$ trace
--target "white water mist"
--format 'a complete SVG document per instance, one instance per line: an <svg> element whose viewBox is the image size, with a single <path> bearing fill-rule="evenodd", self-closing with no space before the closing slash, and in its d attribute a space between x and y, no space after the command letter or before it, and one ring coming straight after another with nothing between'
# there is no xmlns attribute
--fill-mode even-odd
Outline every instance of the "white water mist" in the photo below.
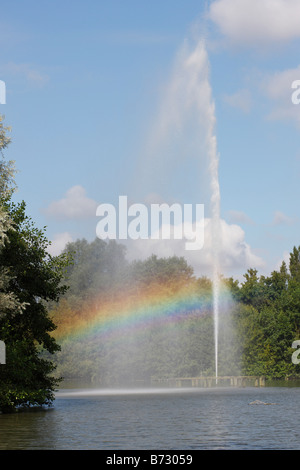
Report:
<svg viewBox="0 0 300 470"><path fill-rule="evenodd" d="M210 144L210 161L211 183L211 213L212 211L211 220L212 253L213 259L213 304L214 326L215 361L215 368L216 382L217 384L218 370L218 346L219 340L218 336L219 330L219 308L220 286L220 270L219 261L220 239L220 232L221 228L220 221L220 193L218 169L219 160L217 151L216 138L213 132L213 127L211 127L209 136L208 137Z"/></svg>
<svg viewBox="0 0 300 470"><path fill-rule="evenodd" d="M205 243L211 248L210 263L212 267L211 272L213 288L213 308L214 328L215 362L216 378L218 374L218 345L220 276L219 262L221 225L220 220L220 193L218 169L219 161L215 131L216 122L215 109L210 82L210 66L204 39L200 38L193 41L186 40L177 55L171 77L165 88L159 115L155 120L155 125L148 140L146 156L142 163L143 168L139 179L144 189L149 185L152 189L157 182L157 178L161 178L162 188L169 187L173 182L172 176L177 168L180 167L180 184L185 185L188 179L194 195L199 198L203 184L208 178L209 184L207 189L210 193L209 201L211 211ZM187 173L187 169L192 169L192 175ZM174 189L180 190L180 185ZM181 168L178 163L183 163ZM211 232L211 240L208 239Z"/></svg>
<svg viewBox="0 0 300 470"><path fill-rule="evenodd" d="M218 375L218 350L220 278L220 272L219 259L221 230L220 215L219 159L215 129L216 124L215 109L210 82L210 69L208 56L204 41L200 39L193 48L188 48L187 42L180 53L168 96L168 105L165 110L161 124L161 131L166 132L171 124L175 124L177 128L182 129L191 115L197 119L198 131L206 140L205 145L209 160L211 219L211 243L212 265L213 303L214 332L215 366L216 382Z"/></svg>

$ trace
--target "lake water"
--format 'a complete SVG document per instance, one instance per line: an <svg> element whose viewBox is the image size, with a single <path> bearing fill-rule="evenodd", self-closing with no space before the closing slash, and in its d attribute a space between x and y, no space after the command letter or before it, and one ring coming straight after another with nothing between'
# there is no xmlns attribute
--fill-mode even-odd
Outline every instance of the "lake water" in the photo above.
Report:
<svg viewBox="0 0 300 470"><path fill-rule="evenodd" d="M300 397L300 388L276 387L242 388L186 389L122 390L106 391L94 389L64 389L59 392L51 409L0 415L0 450L34 449L65 450L124 450L129 449L146 450L150 449L163 450L215 450L224 449L241 450L300 449L299 409ZM256 399L273 405L249 405Z"/></svg>

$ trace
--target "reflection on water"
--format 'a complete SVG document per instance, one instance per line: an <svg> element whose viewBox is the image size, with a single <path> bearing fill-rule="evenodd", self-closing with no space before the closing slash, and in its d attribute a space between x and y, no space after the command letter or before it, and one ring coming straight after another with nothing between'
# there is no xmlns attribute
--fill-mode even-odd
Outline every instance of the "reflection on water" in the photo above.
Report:
<svg viewBox="0 0 300 470"><path fill-rule="evenodd" d="M53 408L0 416L0 449L103 449L107 450L144 449L176 450L193 449L300 449L300 431L298 431L298 407L300 395L300 388L264 388L228 389L138 389L115 390L83 389L65 389L58 392ZM269 406L248 404L256 400L278 404Z"/></svg>
<svg viewBox="0 0 300 470"><path fill-rule="evenodd" d="M142 395L156 395L169 394L167 395L176 394L195 393L199 394L199 389L193 388L151 388L100 388L78 389L65 389L56 393L56 398L86 397L91 396L111 396ZM202 389L203 392L205 389Z"/></svg>

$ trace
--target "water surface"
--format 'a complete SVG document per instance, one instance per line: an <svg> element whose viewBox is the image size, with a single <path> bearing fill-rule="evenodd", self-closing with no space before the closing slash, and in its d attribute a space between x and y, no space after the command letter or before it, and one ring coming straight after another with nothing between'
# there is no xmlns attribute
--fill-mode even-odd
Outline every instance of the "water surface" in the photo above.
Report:
<svg viewBox="0 0 300 470"><path fill-rule="evenodd" d="M0 449L98 450L122 450L131 449L144 450L233 449L249 450L260 449L300 449L299 410L300 388L272 387L265 388L191 389L100 390L94 389L65 389L58 392L53 408L0 416ZM270 405L249 405L256 400L276 404Z"/></svg>

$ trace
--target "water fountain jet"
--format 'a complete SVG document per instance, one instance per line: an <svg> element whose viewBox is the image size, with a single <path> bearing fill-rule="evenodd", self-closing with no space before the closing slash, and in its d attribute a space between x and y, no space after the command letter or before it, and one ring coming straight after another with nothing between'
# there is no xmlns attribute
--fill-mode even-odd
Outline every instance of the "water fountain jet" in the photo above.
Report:
<svg viewBox="0 0 300 470"><path fill-rule="evenodd" d="M198 160L201 165L201 171L205 173L207 164L209 171L208 177L209 181L211 219L210 223L211 235L211 256L212 296L214 332L215 364L216 382L218 375L218 349L220 280L220 239L221 235L220 214L220 190L218 169L219 161L215 131L216 122L215 109L210 82L210 66L205 42L201 37L191 47L187 39L179 52L171 79L168 83L160 116L156 122L156 126L151 137L151 156L149 160L157 173L158 163L167 159L166 155L158 151L164 148L162 144L175 140L178 145L178 136L183 135L184 146L181 148L186 152L178 157L185 160L190 151L190 139L192 134L194 141L195 159L193 163ZM175 151L166 153L175 160ZM157 157L153 165L153 155ZM199 188L199 172L197 184Z"/></svg>

